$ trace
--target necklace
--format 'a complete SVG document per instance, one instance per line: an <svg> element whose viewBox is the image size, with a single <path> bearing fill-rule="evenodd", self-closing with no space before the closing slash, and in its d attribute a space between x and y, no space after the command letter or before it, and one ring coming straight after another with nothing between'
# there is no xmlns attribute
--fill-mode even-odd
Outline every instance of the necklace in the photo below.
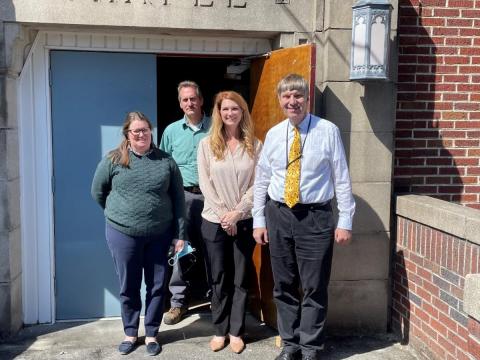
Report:
<svg viewBox="0 0 480 360"><path fill-rule="evenodd" d="M311 114L309 114L309 119L308 124L307 131L302 143L301 142L300 154L297 158L293 159L289 162L288 159L289 150L288 147L288 135L290 122L288 119L287 123L286 138L286 143L285 148L286 148L285 152L286 156L286 164L285 169L288 169L289 166L296 161L303 157L303 151L306 140L308 136L312 118Z"/></svg>

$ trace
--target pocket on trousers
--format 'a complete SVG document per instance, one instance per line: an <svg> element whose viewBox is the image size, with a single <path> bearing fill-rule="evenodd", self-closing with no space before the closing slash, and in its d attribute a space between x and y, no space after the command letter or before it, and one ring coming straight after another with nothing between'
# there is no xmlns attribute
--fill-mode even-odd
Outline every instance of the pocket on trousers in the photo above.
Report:
<svg viewBox="0 0 480 360"><path fill-rule="evenodd" d="M310 224L316 233L323 234L333 233L335 225L333 214L331 210L316 209L309 212L309 220Z"/></svg>

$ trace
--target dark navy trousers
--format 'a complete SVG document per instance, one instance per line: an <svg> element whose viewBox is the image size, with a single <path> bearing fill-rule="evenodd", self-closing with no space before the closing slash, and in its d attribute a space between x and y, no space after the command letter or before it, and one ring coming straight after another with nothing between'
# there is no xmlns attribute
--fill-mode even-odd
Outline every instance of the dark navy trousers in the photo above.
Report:
<svg viewBox="0 0 480 360"><path fill-rule="evenodd" d="M140 291L143 273L146 289L144 325L145 323L145 335L152 338L157 335L164 311L164 289L168 250L172 241L172 234L170 230L162 234L151 236L129 236L115 229L107 223L106 228L106 239L113 258L116 271L119 279L121 310L124 331L127 336L137 337L142 306Z"/></svg>

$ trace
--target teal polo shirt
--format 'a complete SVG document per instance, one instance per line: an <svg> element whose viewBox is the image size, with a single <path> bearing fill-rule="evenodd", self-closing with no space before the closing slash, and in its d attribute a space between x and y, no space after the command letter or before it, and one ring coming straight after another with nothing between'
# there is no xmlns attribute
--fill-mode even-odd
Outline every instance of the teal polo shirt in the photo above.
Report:
<svg viewBox="0 0 480 360"><path fill-rule="evenodd" d="M174 122L166 127L162 136L160 144L160 149L170 154L178 165L183 179L183 186L190 186L198 185L197 152L198 145L201 139L207 136L210 127L211 119L205 115L198 126L199 130L195 131L187 125L186 117Z"/></svg>

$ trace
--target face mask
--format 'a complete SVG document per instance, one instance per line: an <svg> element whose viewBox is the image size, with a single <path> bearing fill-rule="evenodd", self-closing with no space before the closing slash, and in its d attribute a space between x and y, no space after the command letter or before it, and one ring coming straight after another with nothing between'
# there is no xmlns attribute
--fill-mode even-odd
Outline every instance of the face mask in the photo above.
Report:
<svg viewBox="0 0 480 360"><path fill-rule="evenodd" d="M176 253L170 258L169 257L168 263L170 266L174 266L178 261L181 258L187 255L191 254L193 255L191 255L194 259L195 257L192 253L196 251L196 249L191 247L190 243L187 241L185 241L182 250Z"/></svg>

